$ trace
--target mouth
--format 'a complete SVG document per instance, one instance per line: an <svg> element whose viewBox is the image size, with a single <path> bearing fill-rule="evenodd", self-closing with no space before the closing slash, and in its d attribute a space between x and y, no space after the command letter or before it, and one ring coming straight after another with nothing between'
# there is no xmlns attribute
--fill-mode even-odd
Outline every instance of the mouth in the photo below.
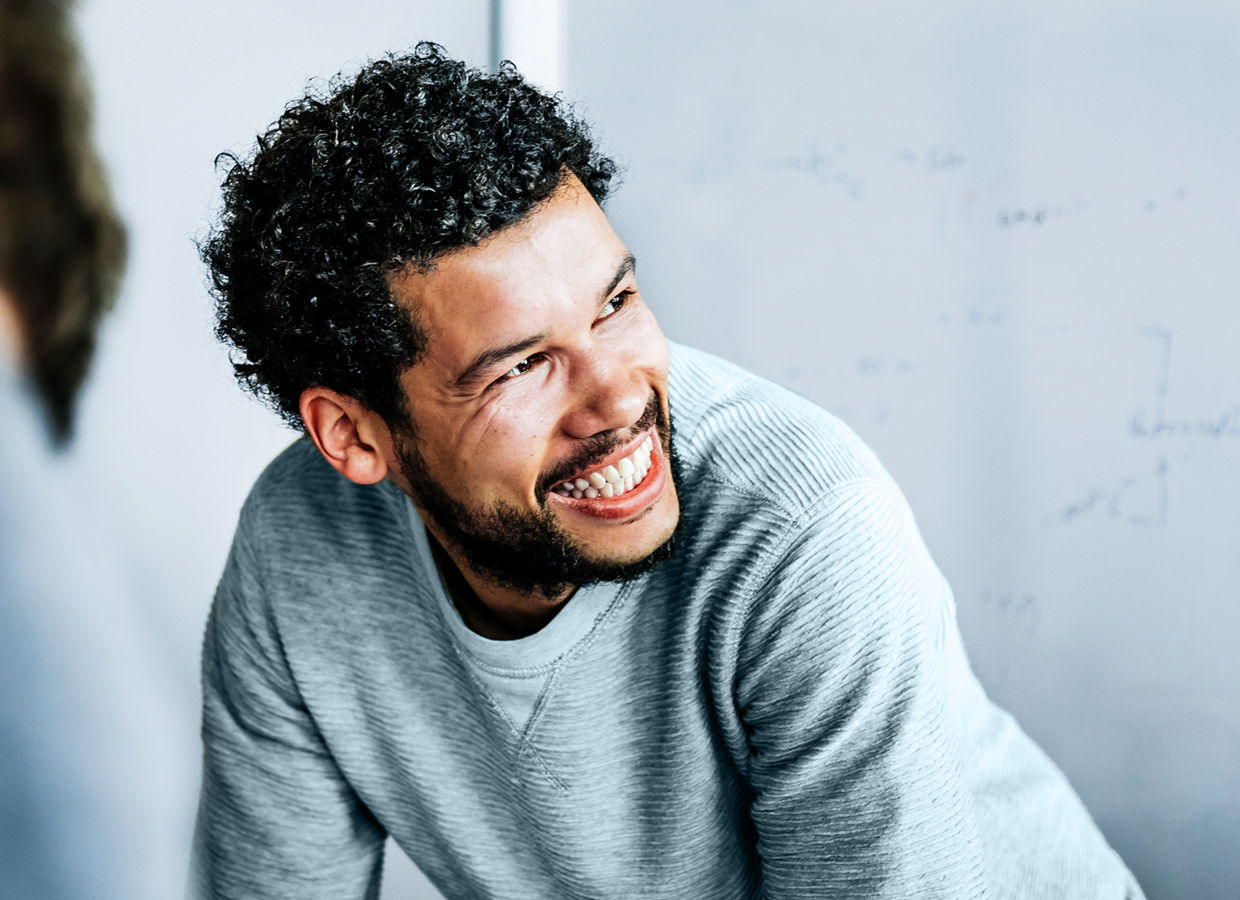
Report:
<svg viewBox="0 0 1240 900"><path fill-rule="evenodd" d="M666 465L656 428L652 427L594 466L555 484L547 494L549 500L578 512L598 518L612 519L627 518L647 508L661 496L666 482Z"/></svg>

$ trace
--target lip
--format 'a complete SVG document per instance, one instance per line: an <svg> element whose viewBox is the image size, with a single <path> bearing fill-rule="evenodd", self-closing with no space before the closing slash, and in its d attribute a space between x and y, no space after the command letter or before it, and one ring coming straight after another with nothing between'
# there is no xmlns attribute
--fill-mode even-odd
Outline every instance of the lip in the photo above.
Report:
<svg viewBox="0 0 1240 900"><path fill-rule="evenodd" d="M629 518L644 511L662 496L667 480L667 467L656 425L652 427L624 447L615 451L598 464L590 467L589 471L596 471L629 455L649 436L652 441L651 466L644 479L630 491L618 497L589 499L566 497L553 491L547 493L548 501L563 506L575 513L595 518L612 520Z"/></svg>

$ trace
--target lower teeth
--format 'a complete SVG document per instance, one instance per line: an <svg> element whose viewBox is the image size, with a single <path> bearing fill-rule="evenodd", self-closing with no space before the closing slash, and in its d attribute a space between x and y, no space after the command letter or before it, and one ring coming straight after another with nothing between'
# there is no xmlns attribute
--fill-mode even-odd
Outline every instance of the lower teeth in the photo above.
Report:
<svg viewBox="0 0 1240 900"><path fill-rule="evenodd" d="M643 481L650 468L648 462L646 468L634 470L632 474L625 476L620 482L606 482L601 486L596 486L585 479L575 479L557 484L553 490L563 496L579 499L613 498L621 496L628 492ZM577 484L583 480L588 485L583 489Z"/></svg>

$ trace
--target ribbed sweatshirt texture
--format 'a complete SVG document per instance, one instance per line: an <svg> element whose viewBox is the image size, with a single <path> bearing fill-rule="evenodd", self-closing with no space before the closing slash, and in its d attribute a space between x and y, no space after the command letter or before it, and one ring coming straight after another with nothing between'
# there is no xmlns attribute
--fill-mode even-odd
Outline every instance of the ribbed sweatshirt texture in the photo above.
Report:
<svg viewBox="0 0 1240 900"><path fill-rule="evenodd" d="M202 897L348 900L378 897L384 838L390 835L448 898L889 898L1114 900L1142 895L1058 769L985 693L967 666L950 590L925 548L904 499L872 453L846 427L814 404L718 359L673 345L670 397L680 459L683 539L672 559L636 581L584 586L543 630L525 639L494 642L468 630L445 593L411 502L392 485L357 486L338 475L301 439L268 466L246 503L209 619L203 657L205 768L195 847L197 889Z"/></svg>

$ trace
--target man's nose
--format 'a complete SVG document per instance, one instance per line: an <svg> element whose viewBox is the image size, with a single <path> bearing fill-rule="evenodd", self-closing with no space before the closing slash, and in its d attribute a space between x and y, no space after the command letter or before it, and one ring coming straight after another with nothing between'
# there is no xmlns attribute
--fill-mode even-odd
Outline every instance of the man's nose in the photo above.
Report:
<svg viewBox="0 0 1240 900"><path fill-rule="evenodd" d="M585 438L630 427L639 420L648 405L651 389L648 381L632 360L622 355L595 350L579 363L570 384L568 411L561 424L567 434L576 438Z"/></svg>

